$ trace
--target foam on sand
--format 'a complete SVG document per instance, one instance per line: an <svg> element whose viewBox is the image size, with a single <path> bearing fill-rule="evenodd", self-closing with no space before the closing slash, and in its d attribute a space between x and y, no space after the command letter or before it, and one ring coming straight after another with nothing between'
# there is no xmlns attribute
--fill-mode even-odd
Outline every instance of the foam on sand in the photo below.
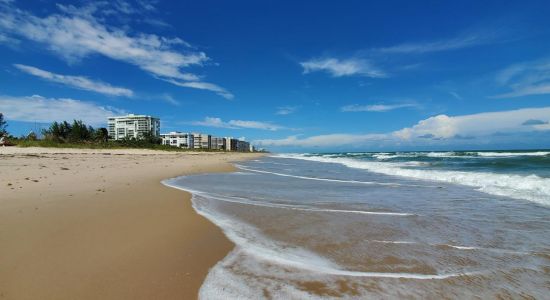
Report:
<svg viewBox="0 0 550 300"><path fill-rule="evenodd" d="M236 244L236 248L210 271L200 291L200 299L250 298L268 290L272 296L286 298L310 298L314 296L293 286L292 282L307 280L313 278L317 280L330 280L331 276L341 276L349 278L374 278L392 280L441 280L456 277L477 275L481 272L459 272L436 274L408 273L398 272L368 272L348 270L327 258L323 257L316 253L305 249L269 239L253 226L233 218L209 207L207 198L194 194L193 199L193 205L199 214L204 216L222 228L227 237Z"/></svg>

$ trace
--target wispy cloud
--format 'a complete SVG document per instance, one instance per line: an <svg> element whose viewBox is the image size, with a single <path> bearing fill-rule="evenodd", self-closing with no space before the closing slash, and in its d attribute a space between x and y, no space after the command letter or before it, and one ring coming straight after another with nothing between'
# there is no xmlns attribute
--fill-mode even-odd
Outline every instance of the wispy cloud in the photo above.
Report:
<svg viewBox="0 0 550 300"><path fill-rule="evenodd" d="M505 86L512 90L512 91L489 97L492 98L511 98L532 95L550 94L550 59L546 59L537 61L512 65L504 69L497 73L495 80L500 86Z"/></svg>
<svg viewBox="0 0 550 300"><path fill-rule="evenodd" d="M347 105L340 108L342 112L385 112L398 109L403 108L417 107L419 105L412 103L404 103L400 104L384 104L362 105L355 104L351 105Z"/></svg>
<svg viewBox="0 0 550 300"><path fill-rule="evenodd" d="M47 122L69 120L77 119L93 125L101 125L106 123L108 117L126 113L126 111L111 107L101 106L91 102L65 98L47 98L36 95L25 97L17 97L0 95L0 111L4 113L5 117L10 120L29 122Z"/></svg>
<svg viewBox="0 0 550 300"><path fill-rule="evenodd" d="M523 133L550 130L550 106L541 108L528 108L497 112L488 112L475 114L456 116L439 115L422 120L415 125L391 132L378 134L331 134L306 137L292 136L281 139L264 139L253 142L260 146L285 147L320 147L377 145L382 142L395 146L403 142L410 142L418 144L422 144L428 141L438 141L484 139L489 136L506 133Z"/></svg>
<svg viewBox="0 0 550 300"><path fill-rule="evenodd" d="M242 128L251 129L258 129L263 130L276 131L284 128L284 127L268 122L253 121L237 120L231 120L227 122L223 121L221 118L213 117L205 117L204 121L197 121L191 122L192 125L210 127L224 128L235 129L244 129Z"/></svg>
<svg viewBox="0 0 550 300"><path fill-rule="evenodd" d="M178 106L180 105L180 102L175 99L169 94L165 94L167 93L160 95L159 98L164 101L168 103L173 105Z"/></svg>
<svg viewBox="0 0 550 300"><path fill-rule="evenodd" d="M495 43L505 41L503 30L495 29L482 29L484 30L471 31L463 33L451 38L436 40L404 43L386 47L363 49L357 51L352 57L342 59L334 57L329 57L315 58L299 63L303 68L303 73L306 74L314 72L326 72L334 77L353 76L362 76L374 78L380 78L389 77L387 70L397 72L405 70L410 70L418 68L421 64L417 62L411 63L402 63L398 66L391 66L389 57L395 58L399 55L401 59L404 54L419 54L449 51Z"/></svg>
<svg viewBox="0 0 550 300"><path fill-rule="evenodd" d="M431 41L405 43L393 46L374 49L376 51L381 53L396 54L418 54L436 52L455 50L492 43L497 41L501 35L498 31L493 32L487 31L478 31L480 32L463 34L453 38Z"/></svg>
<svg viewBox="0 0 550 300"><path fill-rule="evenodd" d="M133 97L133 91L129 89L110 85L110 84L99 81L92 80L83 76L79 76L63 75L54 73L31 66L19 64L13 64L16 68L28 74L41 78L45 80L62 84L75 88L113 96L118 96Z"/></svg>
<svg viewBox="0 0 550 300"><path fill-rule="evenodd" d="M20 41L16 39L10 37L4 34L0 33L0 44L4 44L8 46L14 47L18 45L19 45Z"/></svg>
<svg viewBox="0 0 550 300"><path fill-rule="evenodd" d="M387 77L387 74L375 67L367 60L359 58L338 59L336 58L317 58L299 63L303 68L303 73L305 74L322 71L328 73L333 77L354 76L362 76L374 78L378 78Z"/></svg>
<svg viewBox="0 0 550 300"><path fill-rule="evenodd" d="M284 127L267 122L252 121L234 120L230 120L228 123L233 126L240 128L259 129L265 130L276 131L282 129Z"/></svg>
<svg viewBox="0 0 550 300"><path fill-rule="evenodd" d="M458 100L463 100L463 97L456 92L454 91L449 91L449 94L453 97Z"/></svg>
<svg viewBox="0 0 550 300"><path fill-rule="evenodd" d="M211 127L224 128L237 129L233 126L232 126L226 122L222 121L222 119L221 118L213 117L205 117L204 120L200 121L194 121L190 123L191 125L200 126Z"/></svg>
<svg viewBox="0 0 550 300"><path fill-rule="evenodd" d="M380 141L387 140L389 136L382 134L366 134L362 135L352 134L327 134L301 138L302 137L294 135L281 139L262 139L253 141L253 144L260 146L269 147L330 147L346 145L355 145L362 144L373 141Z"/></svg>
<svg viewBox="0 0 550 300"><path fill-rule="evenodd" d="M178 86L187 87L198 89L207 90L214 92L219 95L225 98L230 100L234 98L234 95L225 89L215 84L204 82L196 81L186 82L176 81L178 80L167 79L166 81Z"/></svg>
<svg viewBox="0 0 550 300"><path fill-rule="evenodd" d="M276 113L278 115L287 115L295 113L298 109L300 107L296 106L280 106L282 107L278 107Z"/></svg>
<svg viewBox="0 0 550 300"><path fill-rule="evenodd" d="M130 33L126 27L117 27L113 25L106 25L102 17L95 17L100 13L105 14L106 8L99 9L97 3L82 8L58 5L61 13L55 13L44 17L35 15L30 12L19 9L10 3L0 5L0 33L8 37L20 37L44 45L51 51L59 55L66 60L73 63L92 55L101 55L114 60L120 61L134 65L154 76L172 83L179 82L179 86L213 91L225 97L230 93L213 84L202 82L201 77L183 70L185 68L193 66L204 66L211 59L203 52L190 48L187 43L179 38L169 38L153 34L139 33ZM116 11L122 10L124 6L119 6ZM216 92L221 89L225 92Z"/></svg>

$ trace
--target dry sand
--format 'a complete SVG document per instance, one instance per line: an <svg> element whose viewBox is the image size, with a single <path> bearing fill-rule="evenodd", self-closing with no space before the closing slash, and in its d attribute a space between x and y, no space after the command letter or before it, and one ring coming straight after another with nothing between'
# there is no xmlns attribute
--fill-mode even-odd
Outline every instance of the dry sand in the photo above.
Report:
<svg viewBox="0 0 550 300"><path fill-rule="evenodd" d="M162 186L161 180L183 174L230 171L234 168L227 162L253 158L260 154L216 153L180 153L143 150L98 150L0 147L0 299L192 299L197 297L198 290L210 267L225 256L233 247L220 230L193 210L188 193Z"/></svg>

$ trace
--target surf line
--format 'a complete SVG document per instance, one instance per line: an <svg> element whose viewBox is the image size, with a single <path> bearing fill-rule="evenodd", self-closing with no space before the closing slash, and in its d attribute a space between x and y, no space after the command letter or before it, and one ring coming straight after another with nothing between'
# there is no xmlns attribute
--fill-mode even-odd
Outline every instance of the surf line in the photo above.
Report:
<svg viewBox="0 0 550 300"><path fill-rule="evenodd" d="M439 188L443 188L440 186L420 185L406 184L394 183L378 182L347 180L332 179L326 178L320 178L303 176L272 172L259 170L247 168L241 165L236 164L235 166L238 168L246 171L273 175L287 177L302 179L309 180L322 181L344 183L348 183L370 185L396 186L413 187L424 187Z"/></svg>
<svg viewBox="0 0 550 300"><path fill-rule="evenodd" d="M303 261L299 261L292 257L285 257L279 253L274 256L270 254L270 250L265 251L262 246L252 245L248 242L244 242L249 245L240 244L235 242L241 246L236 250L238 251L231 254L230 260L234 259L238 252L243 252L252 256L257 259L277 264L322 274L344 276L354 277L373 278L407 279L426 280L441 280L456 277L479 275L484 273L484 271L472 271L452 273L434 274L411 273L401 272L379 272L357 271L340 269L338 265L333 265L331 261L321 262L321 265L309 263Z"/></svg>
<svg viewBox="0 0 550 300"><path fill-rule="evenodd" d="M361 214L365 215L400 216L415 216L415 214L409 213L390 212L378 211L347 210L329 209L317 208L283 204L254 202L242 197L237 197L218 195L217 194L204 192L178 186L166 181L161 182L170 187L186 191L196 196L214 200L232 203L255 206L302 211L333 213L340 213Z"/></svg>
<svg viewBox="0 0 550 300"><path fill-rule="evenodd" d="M285 204L267 203L252 202L248 199L240 197L225 196L219 195L213 193L209 193L197 191L190 191L192 193L205 198L234 203L257 206L264 207L304 211L318 212L339 213L361 214L370 215L378 215L401 216L412 216L415 214L407 213L377 211L348 210L330 209L298 206Z"/></svg>
<svg viewBox="0 0 550 300"><path fill-rule="evenodd" d="M518 251L509 249L493 248L482 247L472 246L464 246L456 245L441 243L423 243L411 241L402 241L380 240L368 240L367 242L379 243L388 244L395 244L418 245L428 245L434 247L447 247L462 250L475 250L491 252L497 253L517 255L531 255L533 252L525 251Z"/></svg>

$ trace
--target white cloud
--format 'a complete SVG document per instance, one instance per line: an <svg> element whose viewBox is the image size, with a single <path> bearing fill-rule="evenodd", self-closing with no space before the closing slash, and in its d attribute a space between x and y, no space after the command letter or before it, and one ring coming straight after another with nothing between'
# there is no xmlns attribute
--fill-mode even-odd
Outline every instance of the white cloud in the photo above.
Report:
<svg viewBox="0 0 550 300"><path fill-rule="evenodd" d="M499 85L509 87L513 91L493 96L490 98L509 98L533 95L550 94L550 60L547 59L538 61L513 65L506 68L497 73L495 80Z"/></svg>
<svg viewBox="0 0 550 300"><path fill-rule="evenodd" d="M550 82L545 82L547 83L543 83L535 85L524 86L520 88L517 88L515 91L494 96L490 97L493 98L511 98L532 95L537 95L550 94Z"/></svg>
<svg viewBox="0 0 550 300"><path fill-rule="evenodd" d="M169 94L163 94L159 96L161 100L162 100L168 103L173 105L178 106L180 105L179 101L178 101L175 99Z"/></svg>
<svg viewBox="0 0 550 300"><path fill-rule="evenodd" d="M225 122L220 118L212 117L205 117L203 121L195 121L191 122L192 125L210 127L225 128L229 128L234 129L236 128L232 126Z"/></svg>
<svg viewBox="0 0 550 300"><path fill-rule="evenodd" d="M344 59L342 60L335 58L322 58L318 59L313 59L300 63L304 70L304 75L312 72L323 71L328 73L335 77L350 76L357 75L375 78L387 77L387 75L382 71L376 68L368 61L363 59L355 58Z"/></svg>
<svg viewBox="0 0 550 300"><path fill-rule="evenodd" d="M262 146L285 147L337 147L344 146L379 145L383 142L387 144L398 145L403 142L426 143L427 139L432 140L483 139L494 134L523 133L538 131L550 131L550 107L543 108L528 108L498 112L490 112L458 116L439 115L420 121L413 126L392 132L379 134L332 134L313 136L302 138L293 135L283 139L266 139L254 141L256 145ZM531 121L536 120L540 122Z"/></svg>
<svg viewBox="0 0 550 300"><path fill-rule="evenodd" d="M253 121L235 120L231 120L227 122L223 121L221 118L211 117L205 117L204 121L197 121L191 122L192 125L201 126L222 128L239 129L247 128L248 129L255 129L275 131L279 130L284 128L284 127L274 124L267 122Z"/></svg>
<svg viewBox="0 0 550 300"><path fill-rule="evenodd" d="M460 96L457 92L451 91L448 93L453 97L458 100L463 100L462 96Z"/></svg>
<svg viewBox="0 0 550 300"><path fill-rule="evenodd" d="M415 107L418 105L411 103L404 103L402 104L385 104L363 105L359 105L355 104L351 105L348 105L341 107L341 111L344 112L385 112L402 108Z"/></svg>
<svg viewBox="0 0 550 300"><path fill-rule="evenodd" d="M101 125L106 123L108 117L116 115L125 114L126 112L122 110L110 107L100 106L93 103L79 100L63 98L46 98L36 95L26 97L0 96L0 111L5 115L6 119L11 120L29 122L45 122L61 121L65 120L70 121L74 119L81 120L88 124L95 125Z"/></svg>
<svg viewBox="0 0 550 300"><path fill-rule="evenodd" d="M124 96L129 97L133 96L133 91L129 89L120 87L116 87L104 82L92 80L86 77L80 76L63 75L54 73L30 66L19 64L14 64L15 67L24 72L41 78L49 81L58 83L80 89L113 96Z"/></svg>
<svg viewBox="0 0 550 300"><path fill-rule="evenodd" d="M503 42L502 36L506 33L500 26L495 28L485 28L481 30L471 31L465 32L452 38L437 40L406 43L398 44L393 46L358 50L352 58L346 59L340 59L332 57L315 58L299 63L303 68L303 74L321 71L328 73L334 77L351 76L362 76L374 78L380 78L389 77L387 73L392 73L407 70L414 70L423 64L418 62L410 63L398 59L403 58L395 56L406 54L419 54L448 51L489 44L497 42Z"/></svg>
<svg viewBox="0 0 550 300"><path fill-rule="evenodd" d="M208 90L212 90L211 84L200 82L200 76L187 72L183 72L183 68L194 66L202 66L211 59L204 52L193 50L188 47L184 50L177 50L177 46L187 46L186 42L178 38L168 38L152 34L140 33L131 34L126 27L118 27L105 25L102 19L94 16L101 11L104 15L107 8L98 9L100 4L89 5L81 8L70 6L57 5L63 13L41 17L8 4L0 6L0 33L10 36L18 36L44 45L50 50L70 62L74 62L92 55L99 55L134 65L156 77L163 79L170 79L169 82L182 81L193 82L183 86ZM119 11L125 6L119 6L115 9ZM227 92L219 94L228 96Z"/></svg>
<svg viewBox="0 0 550 300"><path fill-rule="evenodd" d="M467 115L451 117L446 115L438 115L421 121L411 127L402 129L393 133L396 136L402 139L409 139L421 136L431 135L435 138L451 138L457 136L484 136L496 133L507 132L514 132L531 131L538 128L534 126L527 126L523 124L528 120L535 119L545 121L550 120L550 106L543 108L527 108L515 110L496 112L489 112Z"/></svg>
<svg viewBox="0 0 550 300"><path fill-rule="evenodd" d="M463 34L455 38L433 41L414 43L406 43L394 46L374 49L375 51L392 54L418 54L454 50L476 46L495 42L499 35L497 32L479 32L471 34Z"/></svg>
<svg viewBox="0 0 550 300"><path fill-rule="evenodd" d="M166 80L169 82L175 85L181 86L184 87L189 87L199 89L208 90L214 92L219 95L225 98L230 100L234 98L234 95L223 88L214 84L206 82L192 81L194 82L182 82L174 80Z"/></svg>
<svg viewBox="0 0 550 300"><path fill-rule="evenodd" d="M231 120L227 123L238 128L260 129L265 130L276 131L281 129L284 127L270 123L267 122L251 121L235 120Z"/></svg>
<svg viewBox="0 0 550 300"><path fill-rule="evenodd" d="M297 106L280 106L282 107L278 107L276 113L278 115L288 115L293 113L297 111L299 107Z"/></svg>
<svg viewBox="0 0 550 300"><path fill-rule="evenodd" d="M325 135L320 135L303 138L299 138L299 136L292 136L282 139L262 139L253 141L253 144L266 147L268 146L281 147L332 147L346 145L356 145L363 144L367 142L387 140L388 136L381 134L366 134L362 135L352 134L329 134Z"/></svg>
<svg viewBox="0 0 550 300"><path fill-rule="evenodd" d="M13 47L19 45L20 41L16 39L10 37L4 34L0 33L0 44L5 44L5 45Z"/></svg>

